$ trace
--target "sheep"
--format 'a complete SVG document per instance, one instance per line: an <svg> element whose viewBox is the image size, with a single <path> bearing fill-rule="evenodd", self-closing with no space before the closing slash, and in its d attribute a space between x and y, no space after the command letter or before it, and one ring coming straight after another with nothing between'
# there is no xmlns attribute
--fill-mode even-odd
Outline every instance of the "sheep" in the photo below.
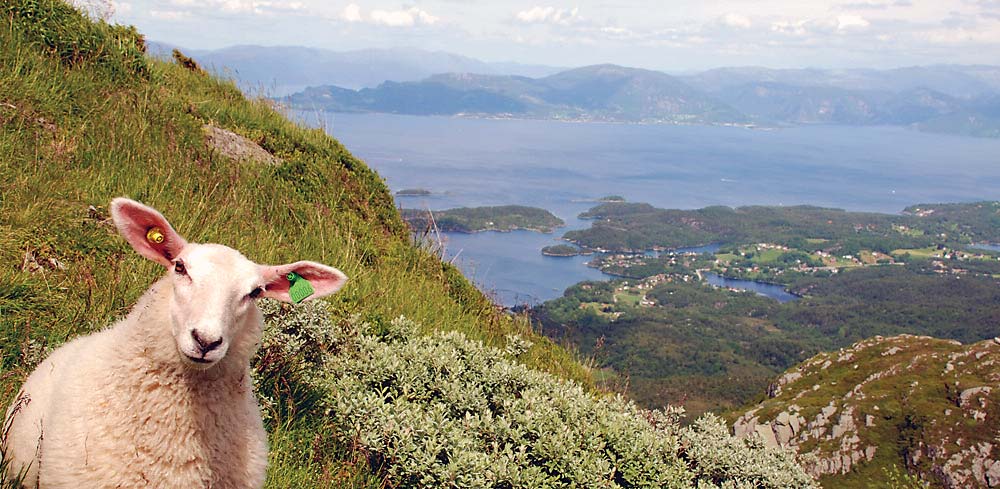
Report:
<svg viewBox="0 0 1000 489"><path fill-rule="evenodd" d="M30 375L7 412L4 424L6 455L11 464L7 477L21 470L27 487L50 488L263 488L267 462L267 440L250 375L250 360L259 345L264 324L254 300L263 296L289 302L318 298L336 292L348 280L340 270L307 260L278 266L257 265L232 248L217 244L187 243L158 211L133 200L118 197L111 202L111 214L117 229L137 253L168 268L168 272L148 289L126 317L105 330L73 340L52 352Z"/></svg>

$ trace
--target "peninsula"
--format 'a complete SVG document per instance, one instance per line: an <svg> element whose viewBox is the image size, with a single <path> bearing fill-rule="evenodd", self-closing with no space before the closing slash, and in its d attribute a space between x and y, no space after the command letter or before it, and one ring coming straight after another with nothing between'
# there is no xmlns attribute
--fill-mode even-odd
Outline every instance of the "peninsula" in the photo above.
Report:
<svg viewBox="0 0 1000 489"><path fill-rule="evenodd" d="M509 205L505 206L491 206L470 208L466 207L435 211L416 209L401 209L401 215L415 233L435 227L440 231L449 232L472 233L484 231L510 232L516 230L524 230L549 233L565 224L563 220L544 209L526 206Z"/></svg>

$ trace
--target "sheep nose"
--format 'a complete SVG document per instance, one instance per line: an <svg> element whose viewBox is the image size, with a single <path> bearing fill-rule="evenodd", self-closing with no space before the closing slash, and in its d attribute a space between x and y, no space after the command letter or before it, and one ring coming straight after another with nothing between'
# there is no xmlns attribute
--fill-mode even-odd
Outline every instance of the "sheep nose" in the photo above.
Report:
<svg viewBox="0 0 1000 489"><path fill-rule="evenodd" d="M197 344L200 351L203 356L209 352L217 348L222 344L223 340L221 337L213 341L202 337L197 330L191 330L191 335Z"/></svg>

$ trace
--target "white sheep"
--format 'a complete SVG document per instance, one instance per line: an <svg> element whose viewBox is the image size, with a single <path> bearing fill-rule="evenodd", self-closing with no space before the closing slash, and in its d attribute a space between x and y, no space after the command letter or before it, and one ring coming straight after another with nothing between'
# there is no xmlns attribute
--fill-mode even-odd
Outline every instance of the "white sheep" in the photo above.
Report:
<svg viewBox="0 0 1000 489"><path fill-rule="evenodd" d="M29 377L5 416L6 452L12 471L26 470L26 486L45 488L260 488L264 484L267 459L267 441L250 376L250 360L261 340L262 317L253 299L263 296L285 301L299 300L312 289L312 299L336 292L347 280L339 270L309 261L276 266L256 265L234 249L222 245L187 243L156 210L129 199L117 198L111 202L111 214L119 231L139 254L168 268L167 274L151 286L125 318L106 330L77 339L55 350Z"/></svg>

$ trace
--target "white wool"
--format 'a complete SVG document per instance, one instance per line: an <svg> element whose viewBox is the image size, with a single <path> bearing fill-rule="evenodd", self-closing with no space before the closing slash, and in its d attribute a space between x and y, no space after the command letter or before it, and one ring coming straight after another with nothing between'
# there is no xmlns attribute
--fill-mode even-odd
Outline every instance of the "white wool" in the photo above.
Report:
<svg viewBox="0 0 1000 489"><path fill-rule="evenodd" d="M266 436L250 380L249 361L259 343L262 325L260 313L254 306L233 338L227 354L209 369L201 370L184 365L179 356L168 317L173 291L168 273L145 293L128 316L109 329L74 340L53 352L29 377L8 412L8 456L16 466L29 463L27 487L58 488L121 488L144 487L211 488L258 488L263 486L267 459Z"/></svg>
<svg viewBox="0 0 1000 489"><path fill-rule="evenodd" d="M76 489L141 487L237 489L260 488L264 484L267 460L267 441L251 380L250 360L260 343L263 323L254 299L264 296L291 302L292 281L306 280L313 292L309 300L337 292L348 279L337 269L306 260L282 265L259 265L223 245L187 243L157 210L126 198L113 199L110 211L119 231L137 253L167 268L166 275L150 287L126 317L108 329L75 340L57 349L30 375L7 412L4 425L10 471L27 470L27 487Z"/></svg>

